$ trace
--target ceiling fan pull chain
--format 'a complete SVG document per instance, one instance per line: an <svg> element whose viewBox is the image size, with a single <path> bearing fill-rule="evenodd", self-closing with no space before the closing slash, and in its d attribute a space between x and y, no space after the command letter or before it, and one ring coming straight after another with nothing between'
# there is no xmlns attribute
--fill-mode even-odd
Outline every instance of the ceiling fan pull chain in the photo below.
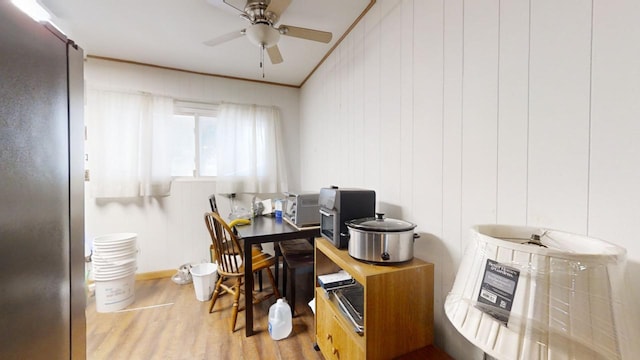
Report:
<svg viewBox="0 0 640 360"><path fill-rule="evenodd" d="M265 47L266 46L262 45L260 47L260 67L262 70L262 77L265 78L264 67L263 65L264 61L264 51Z"/></svg>

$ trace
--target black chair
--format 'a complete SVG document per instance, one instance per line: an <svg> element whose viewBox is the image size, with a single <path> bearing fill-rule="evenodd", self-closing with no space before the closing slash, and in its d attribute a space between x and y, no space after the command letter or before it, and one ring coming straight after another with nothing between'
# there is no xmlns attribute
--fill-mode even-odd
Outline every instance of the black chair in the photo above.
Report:
<svg viewBox="0 0 640 360"><path fill-rule="evenodd" d="M212 213L213 212L219 213L216 201L215 194L213 194L209 196L209 201Z"/></svg>

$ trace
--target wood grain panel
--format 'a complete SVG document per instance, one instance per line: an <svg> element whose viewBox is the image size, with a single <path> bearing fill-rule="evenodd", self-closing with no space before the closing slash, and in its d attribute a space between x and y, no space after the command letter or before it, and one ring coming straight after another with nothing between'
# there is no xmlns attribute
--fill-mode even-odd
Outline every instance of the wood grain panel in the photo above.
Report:
<svg viewBox="0 0 640 360"><path fill-rule="evenodd" d="M360 336L353 332L344 332L353 343L362 344L367 359L387 359L433 344L433 285L434 265L416 258L402 264L388 264L378 265L361 262L351 258L346 250L337 249L325 239L317 238L315 243L316 255L316 275L329 273L337 269L343 269L354 277L364 288L364 335ZM324 319L340 312L337 307L324 304L317 308L317 317ZM323 331L333 327L329 324L319 324L317 337L324 336ZM344 329L352 328L341 314L338 321ZM323 291L319 286L316 292L318 298L325 296ZM325 338L319 338L319 342L324 342ZM324 352L329 342L325 342Z"/></svg>
<svg viewBox="0 0 640 360"><path fill-rule="evenodd" d="M256 335L246 338L241 328L232 333L229 331L232 297L227 294L219 298L213 313L208 314L209 302L201 302L196 299L192 285L176 285L169 279L136 281L136 299L133 305L123 311L108 313L96 313L95 308L95 299L89 299L87 310L87 357L92 360L109 359L234 359L323 359L321 355L313 349L314 337L314 317L305 299L301 298L296 307L297 315L293 320L293 332L288 338L278 341L271 340L267 330L268 308L274 301L267 301L255 306L254 310ZM302 285L308 284L303 291L309 297L313 290L310 276L307 272L305 281L295 282ZM237 324L244 324L244 311L240 311Z"/></svg>

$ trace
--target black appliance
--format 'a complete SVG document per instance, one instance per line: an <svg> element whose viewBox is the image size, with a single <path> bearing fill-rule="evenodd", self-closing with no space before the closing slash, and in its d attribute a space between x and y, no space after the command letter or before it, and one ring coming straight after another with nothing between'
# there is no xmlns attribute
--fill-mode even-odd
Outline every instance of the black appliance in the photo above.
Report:
<svg viewBox="0 0 640 360"><path fill-rule="evenodd" d="M84 188L83 51L51 25L36 22L20 11L9 1L0 1L0 185L0 279L3 294L0 298L0 340L0 359L85 359L86 353L84 226Z"/></svg>
<svg viewBox="0 0 640 360"><path fill-rule="evenodd" d="M347 248L349 237L347 228L345 222L350 220L375 216L375 191L371 190L351 188L340 188L334 186L327 188L321 188L318 201L320 208L320 234L338 248Z"/></svg>

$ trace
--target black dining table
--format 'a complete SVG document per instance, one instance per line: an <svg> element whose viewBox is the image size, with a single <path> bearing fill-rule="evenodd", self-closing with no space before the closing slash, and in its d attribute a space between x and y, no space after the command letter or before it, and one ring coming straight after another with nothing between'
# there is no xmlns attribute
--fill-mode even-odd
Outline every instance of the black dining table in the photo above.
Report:
<svg viewBox="0 0 640 360"><path fill-rule="evenodd" d="M254 286L254 280L252 272L252 253L251 248L253 244L274 243L274 249L278 248L275 243L281 241L306 238L312 241L320 235L319 227L298 228L281 218L277 218L270 216L259 216L252 219L250 224L235 227L240 238L244 239L245 303L245 317L246 321L245 330L247 337L253 335L253 308L251 292ZM279 272L278 265L275 269L276 283L278 278ZM276 256L280 255L276 249Z"/></svg>

